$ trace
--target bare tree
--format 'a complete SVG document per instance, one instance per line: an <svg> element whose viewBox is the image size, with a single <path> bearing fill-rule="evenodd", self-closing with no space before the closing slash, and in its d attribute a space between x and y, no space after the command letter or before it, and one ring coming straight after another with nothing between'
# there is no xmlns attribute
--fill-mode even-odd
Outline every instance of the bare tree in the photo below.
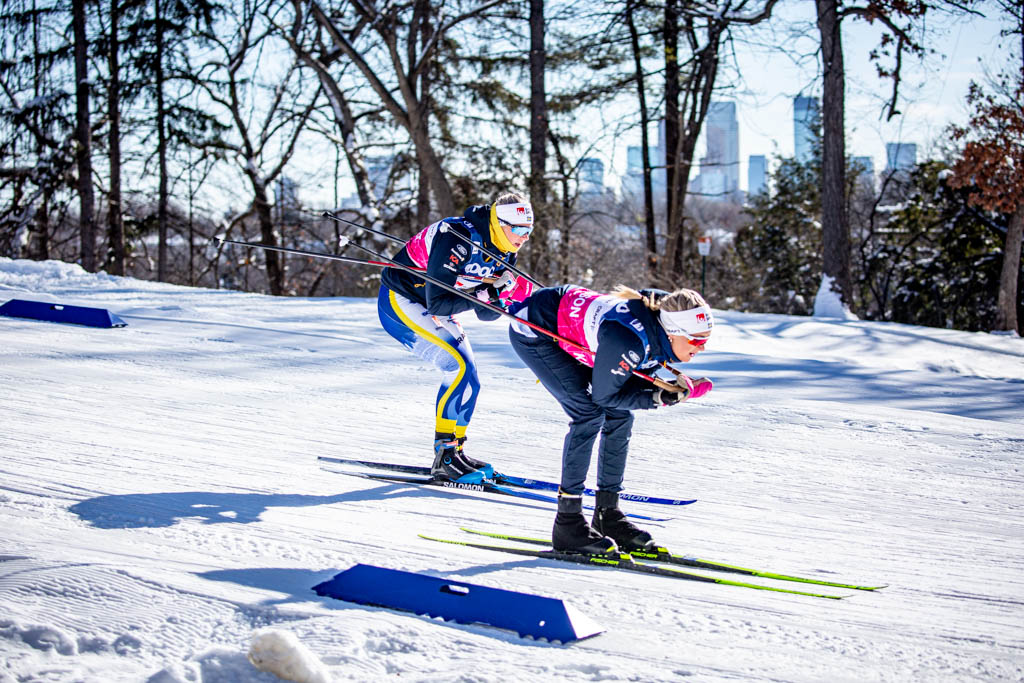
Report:
<svg viewBox="0 0 1024 683"><path fill-rule="evenodd" d="M68 23L67 8L39 8L34 1L6 2L0 10L0 32L14 39L0 42L0 91L4 100L0 110L0 253L17 258L47 259L52 256L53 212L62 211L74 190L75 144L74 98L68 94L74 74L73 50L64 41L64 28Z"/></svg>
<svg viewBox="0 0 1024 683"><path fill-rule="evenodd" d="M666 8L666 21L678 14L680 37L685 38L688 58L684 62L680 53L677 57L679 86L666 84L666 111L678 111L678 125L666 130L666 166L670 160L672 183L667 187L668 195L667 238L661 264L663 278L669 282L677 282L684 274L684 246L686 239L686 200L688 195L689 177L697 145L717 84L722 47L731 39L733 28L752 26L769 19L778 0L730 0L713 7L697 2L669 3ZM666 51L676 40L675 31L666 30ZM669 139L669 132L678 131L678 139Z"/></svg>
<svg viewBox="0 0 1024 683"><path fill-rule="evenodd" d="M294 14L291 28L282 32L292 49L304 65L314 70L332 110L334 123L338 131L340 145L355 183L357 195L362 205L370 210L369 219L376 217L376 207L380 198L375 196L373 186L363 157L357 144L357 133L356 118L345 89L339 80L348 73L343 65L336 75L331 69L341 64L344 53L339 50L329 50L321 36L323 30L314 22L309 22L305 12L308 3L303 0L292 0Z"/></svg>
<svg viewBox="0 0 1024 683"><path fill-rule="evenodd" d="M837 0L816 0L817 22L820 35L823 71L822 128L822 170L821 181L823 274L832 279L833 284L844 303L849 304L852 294L852 284L850 268L850 234L845 192L846 188L845 169L846 160L844 111L845 105L845 75L840 27L839 4Z"/></svg>
<svg viewBox="0 0 1024 683"><path fill-rule="evenodd" d="M309 2L311 15L329 34L337 47L354 63L397 124L407 132L415 150L420 172L426 176L439 211L445 215L455 214L455 204L452 189L429 133L429 108L420 85L441 42L454 27L501 4L501 0L472 3L464 10L440 15L436 21L429 21L433 8L432 3L424 0L401 6L388 3L381 7L371 0L350 3L351 15L330 15L316 0ZM360 41L363 26L369 28L366 38ZM345 27L346 21L351 21L352 28ZM466 3L456 3L457 8Z"/></svg>
<svg viewBox="0 0 1024 683"><path fill-rule="evenodd" d="M228 25L219 26L204 35L216 52L192 77L195 83L232 123L231 137L218 137L199 142L197 147L219 150L232 158L249 185L252 196L250 210L258 222L262 243L270 245L279 245L271 210L271 185L280 177L295 151L298 138L303 131L321 92L319 87L304 90L299 78L299 58L293 55L292 61L283 65L275 58L283 52L272 44L272 38L279 34L268 12L273 0L265 0L250 5L228 18ZM285 271L277 252L267 250L265 254L267 277L271 294L285 294ZM263 78L274 79L265 84Z"/></svg>
<svg viewBox="0 0 1024 683"><path fill-rule="evenodd" d="M638 3L634 0L627 0L624 11L629 33L634 65L640 119L642 179L644 200L644 220L646 244L648 255L648 264L652 277L656 277L658 263L657 250L657 236L655 223L649 136L650 116L647 101L647 87L645 83L645 73L642 59L643 55L636 16ZM678 77L677 68L675 72Z"/></svg>

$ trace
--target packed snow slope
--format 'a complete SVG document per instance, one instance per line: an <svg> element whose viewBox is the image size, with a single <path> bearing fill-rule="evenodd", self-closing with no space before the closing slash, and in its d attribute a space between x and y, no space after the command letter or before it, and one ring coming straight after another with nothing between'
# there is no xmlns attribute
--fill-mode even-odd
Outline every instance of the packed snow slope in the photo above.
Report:
<svg viewBox="0 0 1024 683"><path fill-rule="evenodd" d="M889 586L877 593L822 589L848 598L836 601L584 567L429 542L417 533L465 539L458 526L546 535L554 517L552 504L382 483L323 470L318 454L429 465L438 377L379 329L374 300L284 298L187 288L86 273L73 264L0 260L0 303L16 298L107 308L129 325L107 330L0 316L0 681L274 681L247 660L254 635L279 632L336 681L614 681L717 680L828 681L1024 680L1024 339L872 322L717 312L716 334L686 372L713 378L715 390L701 400L637 414L627 471L628 492L699 498L684 509L624 502L626 511L673 517L646 527L672 551L790 574ZM358 562L563 599L607 629L599 636L570 644L533 640L481 625L465 625L319 597L310 588ZM557 480L566 416L509 349L505 322L464 320L484 382L467 448L505 472Z"/></svg>

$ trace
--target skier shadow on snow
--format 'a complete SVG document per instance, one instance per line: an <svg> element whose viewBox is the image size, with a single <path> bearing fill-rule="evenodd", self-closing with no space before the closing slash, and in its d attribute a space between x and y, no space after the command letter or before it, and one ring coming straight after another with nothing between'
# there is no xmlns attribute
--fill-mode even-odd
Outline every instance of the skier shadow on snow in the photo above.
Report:
<svg viewBox="0 0 1024 683"><path fill-rule="evenodd" d="M184 519L197 519L207 524L224 523L250 523L258 521L265 510L272 507L307 507L351 500L351 493L328 496L274 494L205 492L186 492L112 495L101 496L85 500L70 506L69 510L94 527L109 529L169 527Z"/></svg>
<svg viewBox="0 0 1024 683"><path fill-rule="evenodd" d="M187 519L199 520L206 524L230 523L245 524L259 521L263 512L272 507L305 507L378 500L400 496L464 498L462 494L442 490L430 491L399 484L387 484L373 489L353 491L327 496L292 494L229 493L196 491L186 492L110 495L94 497L71 505L68 509L93 527L104 529L165 528ZM522 505L520 502L496 500L492 502Z"/></svg>

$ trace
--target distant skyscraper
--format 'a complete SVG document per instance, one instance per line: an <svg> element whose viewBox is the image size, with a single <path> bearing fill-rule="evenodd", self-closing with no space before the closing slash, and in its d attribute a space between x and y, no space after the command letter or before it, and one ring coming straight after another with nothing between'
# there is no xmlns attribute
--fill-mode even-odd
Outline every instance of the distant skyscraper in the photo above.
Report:
<svg viewBox="0 0 1024 683"><path fill-rule="evenodd" d="M794 150L794 157L798 162L806 163L812 160L814 155L814 147L820 125L820 101L816 98L797 96L793 102Z"/></svg>
<svg viewBox="0 0 1024 683"><path fill-rule="evenodd" d="M765 155L749 155L748 174L748 195L753 196L766 191L767 187L767 164Z"/></svg>
<svg viewBox="0 0 1024 683"><path fill-rule="evenodd" d="M277 182L275 188L275 209L278 221L291 221L295 220L296 212L299 207L298 192L298 185L293 179L283 175Z"/></svg>
<svg viewBox="0 0 1024 683"><path fill-rule="evenodd" d="M364 160L366 165L368 176L377 198L381 198L385 196L392 167L395 161L395 156L367 156Z"/></svg>
<svg viewBox="0 0 1024 683"><path fill-rule="evenodd" d="M630 194L636 199L643 200L643 177L642 146L627 146L627 167L626 174L622 181L622 189L624 194ZM656 147L649 147L649 162L652 168L651 178L652 182L652 192L656 195L664 196L666 188L666 176L664 168L665 158L663 152Z"/></svg>
<svg viewBox="0 0 1024 683"><path fill-rule="evenodd" d="M579 186L581 194L601 194L604 189L604 164L601 159L588 157L581 160L579 171Z"/></svg>
<svg viewBox="0 0 1024 683"><path fill-rule="evenodd" d="M275 188L276 202L279 208L284 209L292 209L298 207L298 187L296 182L292 179L286 176L282 176L278 181Z"/></svg>
<svg viewBox="0 0 1024 683"><path fill-rule="evenodd" d="M701 192L708 199L716 201L735 199L739 188L739 132L736 114L736 104L732 102L711 102L705 124L706 154L701 161L701 169L698 184Z"/></svg>
<svg viewBox="0 0 1024 683"><path fill-rule="evenodd" d="M867 156L855 156L851 158L851 164L855 169L859 181L865 185L874 186L874 161L873 157Z"/></svg>
<svg viewBox="0 0 1024 683"><path fill-rule="evenodd" d="M913 169L916 165L917 149L917 145L913 143L886 143L887 166L886 171L908 171Z"/></svg>

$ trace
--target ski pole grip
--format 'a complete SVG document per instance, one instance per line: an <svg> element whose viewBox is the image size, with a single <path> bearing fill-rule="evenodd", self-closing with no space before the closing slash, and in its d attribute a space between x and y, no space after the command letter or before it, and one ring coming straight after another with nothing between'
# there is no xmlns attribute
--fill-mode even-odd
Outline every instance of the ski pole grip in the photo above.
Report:
<svg viewBox="0 0 1024 683"><path fill-rule="evenodd" d="M656 377L652 377L653 383L658 387L665 390L678 393L686 393L680 391L682 387L664 381Z"/></svg>

